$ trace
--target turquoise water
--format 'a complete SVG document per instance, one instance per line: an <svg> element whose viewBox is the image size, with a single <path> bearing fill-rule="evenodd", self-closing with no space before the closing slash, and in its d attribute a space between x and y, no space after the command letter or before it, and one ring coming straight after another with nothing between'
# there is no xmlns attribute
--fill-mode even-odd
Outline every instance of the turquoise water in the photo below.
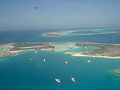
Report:
<svg viewBox="0 0 120 90"><path fill-rule="evenodd" d="M40 51L37 56L34 52L30 52L24 53L20 55L12 57L4 58L5 59L9 60L8 62L0 63L0 89L3 90L48 90L52 89L53 90L97 90L119 90L120 88L120 82L119 77L115 76L109 72L110 69L115 67L119 67L117 66L120 65L120 60L118 59L114 60L110 59L95 58L81 57L73 57L69 55L65 55L62 53L58 52L54 52ZM75 83L71 82L70 79L71 77L75 77L77 80L77 82ZM61 79L61 83L59 84L54 81L54 78L59 78ZM84 62L87 60L92 60L93 63L88 63ZM69 64L64 64L65 60L69 62ZM32 61L29 61L29 57L33 58L32 59ZM46 60L46 62L43 62L44 57Z"/></svg>
<svg viewBox="0 0 120 90"><path fill-rule="evenodd" d="M18 55L9 57L3 58L0 59L0 90L120 90L120 76L117 76L110 72L111 69L120 67L120 59L109 59L101 58L81 57L75 57L68 55L67 55L62 52L56 52L42 51L38 51L38 54L35 54L34 51L30 51L32 52L25 52ZM15 42L30 41L29 38L31 36L30 40L35 41L52 41L52 39L57 42L60 41L69 41L73 40L80 41L90 41L95 40L95 42L104 42L108 43L110 41L114 43L120 43L118 39L120 35L119 33L115 35L111 34L105 35L98 37L91 35L93 36L85 36L84 35L84 39L81 39L83 36L75 36L71 38L68 36L63 39L61 38L63 37L55 38L50 38L38 36L38 33L33 33L32 35L32 31L28 33L28 38L26 35L26 38L19 35L20 36L13 35L11 38L11 35L6 37L4 37L4 39L0 41L2 43L11 42ZM61 82L60 84L57 83L53 80L56 78L60 78ZM71 77L75 77L77 81L78 82L73 83L70 79ZM18 40L18 38L14 39L11 39L14 37L21 37L21 40ZM91 63L86 63L86 60L90 60L93 62ZM92 40L87 40L86 38L92 38ZM63 63L68 60L68 64ZM43 62L44 57L46 60L46 62ZM110 38L106 38L107 36L111 36ZM79 49L75 49L72 51L76 51ZM29 58L33 58L30 62ZM23 32L27 32L25 31L20 31ZM16 32L13 33L17 33L17 30ZM112 40L108 40L111 39L112 37ZM38 38L38 39L35 38L39 37ZM5 40L7 41L2 41Z"/></svg>

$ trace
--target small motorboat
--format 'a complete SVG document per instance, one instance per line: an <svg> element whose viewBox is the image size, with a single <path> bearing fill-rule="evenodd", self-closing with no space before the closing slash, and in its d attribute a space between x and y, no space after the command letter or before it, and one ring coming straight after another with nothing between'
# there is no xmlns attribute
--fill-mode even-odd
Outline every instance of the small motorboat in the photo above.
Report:
<svg viewBox="0 0 120 90"><path fill-rule="evenodd" d="M61 83L61 80L57 78L55 78L55 80L57 83Z"/></svg>
<svg viewBox="0 0 120 90"><path fill-rule="evenodd" d="M68 61L63 62L66 64L68 64Z"/></svg>
<svg viewBox="0 0 120 90"><path fill-rule="evenodd" d="M85 61L88 63L89 63L93 62L90 60Z"/></svg>
<svg viewBox="0 0 120 90"><path fill-rule="evenodd" d="M72 82L76 82L75 78L72 77L71 80Z"/></svg>
<svg viewBox="0 0 120 90"><path fill-rule="evenodd" d="M45 60L47 59L43 59L43 62L47 61Z"/></svg>

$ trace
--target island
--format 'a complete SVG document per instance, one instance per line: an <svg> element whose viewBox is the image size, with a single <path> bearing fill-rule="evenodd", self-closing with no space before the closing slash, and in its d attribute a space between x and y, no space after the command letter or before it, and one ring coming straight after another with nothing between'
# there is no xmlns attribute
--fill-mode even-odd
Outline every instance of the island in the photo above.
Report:
<svg viewBox="0 0 120 90"><path fill-rule="evenodd" d="M68 54L73 56L84 57L94 57L107 58L111 58L116 59L120 58L120 44L108 44L102 43L86 42L23 42L19 43L15 43L1 44L0 47L0 58L6 57L10 56L15 55L22 52L29 51L42 50L58 52L63 52L64 54Z"/></svg>
<svg viewBox="0 0 120 90"><path fill-rule="evenodd" d="M69 36L75 36L86 35L84 36L89 35L103 34L114 34L118 32L114 31L110 31L109 29L109 31L102 29L104 30L99 29L101 30L97 29L92 29L92 31L89 29L85 30L87 29L83 30L85 29L81 30L70 30L62 31L50 32L46 32L39 35L46 37L51 37L55 38L56 37Z"/></svg>
<svg viewBox="0 0 120 90"><path fill-rule="evenodd" d="M83 52L65 52L65 54L69 54L73 56L82 56L95 57L110 58L117 58L115 59L120 58L120 44L111 44L97 43L93 43L87 42L89 43L82 42L84 43L78 42L75 44L78 46L85 46L86 47L91 46L95 46L100 48L93 51Z"/></svg>
<svg viewBox="0 0 120 90"><path fill-rule="evenodd" d="M52 32L43 33L42 36L49 37L57 37L70 35L74 32L79 32L75 30L70 30L68 31L64 31Z"/></svg>

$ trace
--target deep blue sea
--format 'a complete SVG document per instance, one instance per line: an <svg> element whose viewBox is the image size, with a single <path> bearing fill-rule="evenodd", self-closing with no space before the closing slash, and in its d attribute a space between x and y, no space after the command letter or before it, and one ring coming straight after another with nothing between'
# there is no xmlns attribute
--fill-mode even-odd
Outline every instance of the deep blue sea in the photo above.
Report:
<svg viewBox="0 0 120 90"><path fill-rule="evenodd" d="M36 54L32 51L28 51L30 52L24 52L18 55L4 58L0 58L0 90L120 90L120 76L113 74L110 70L114 68L120 68L120 59L109 59L101 58L81 57L76 57L65 54L62 52L39 51L38 50L38 54ZM30 42L67 42L71 41L74 42L78 41L83 42L90 42L109 43L114 44L119 43L120 45L120 29L106 29L105 28L106 32L112 31L116 31L117 33L106 34L82 35L69 36L55 37L44 37L40 35L45 32L50 32L49 30L43 31L45 30L34 30L6 31L0 31L0 42L1 44L5 43ZM60 78L61 82L62 83L56 83L54 79L56 78ZM71 76L76 78L76 82L74 83L70 80ZM92 29L88 31L81 32L83 33L92 33ZM91 63L86 63L86 60L90 60L93 62ZM63 63L67 60L69 63L67 64ZM32 61L29 61L30 56L32 59ZM44 57L46 60L46 62L43 62Z"/></svg>

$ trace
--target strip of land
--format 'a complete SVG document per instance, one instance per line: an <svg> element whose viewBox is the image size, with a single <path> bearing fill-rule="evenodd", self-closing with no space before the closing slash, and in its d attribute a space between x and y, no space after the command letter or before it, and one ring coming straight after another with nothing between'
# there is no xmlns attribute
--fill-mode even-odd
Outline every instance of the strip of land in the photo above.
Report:
<svg viewBox="0 0 120 90"><path fill-rule="evenodd" d="M46 42L24 42L22 43L11 43L0 45L0 58L10 56L17 54L21 52L36 50L44 50L48 51L63 52L66 54L68 54L74 56L94 57L109 58L117 59L120 58L120 44L109 44L101 43L85 42L66 42L62 43ZM98 47L97 49L89 50L90 45L92 47ZM78 49L77 52L73 50L75 49L73 48L77 48ZM81 47L86 47L84 48L79 48ZM69 51L70 50L72 51Z"/></svg>

